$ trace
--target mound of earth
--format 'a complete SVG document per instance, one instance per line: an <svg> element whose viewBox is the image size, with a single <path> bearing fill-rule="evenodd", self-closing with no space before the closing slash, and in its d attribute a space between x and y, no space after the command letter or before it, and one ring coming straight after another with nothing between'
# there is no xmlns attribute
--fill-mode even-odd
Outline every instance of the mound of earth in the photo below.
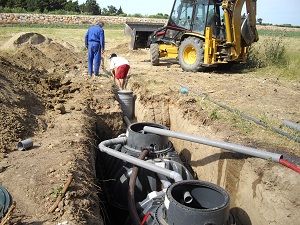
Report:
<svg viewBox="0 0 300 225"><path fill-rule="evenodd" d="M10 39L4 44L0 47L0 50L16 50L16 48L24 44L38 45L44 43L48 43L52 41L53 40L49 39L42 35L37 33L32 33L22 32L17 34Z"/></svg>
<svg viewBox="0 0 300 225"><path fill-rule="evenodd" d="M101 220L98 194L100 189L95 185L95 156L91 148L96 148L97 140L95 122L103 115L107 121L103 133L110 136L122 129L122 117L120 108L113 92L111 79L103 78L96 80L90 80L83 76L86 66L86 62L83 55L74 52L63 45L45 38L40 34L22 34L10 41L17 50L10 54L4 52L0 57L0 149L1 153L0 170L0 184L5 187L11 196L12 205L11 210L2 222L18 223L37 223L50 224L68 221L77 224L98 224ZM60 202L54 209L53 213L48 212L53 206L61 186L65 184L71 175L72 181L64 201ZM33 141L33 148L26 151L17 151L18 142L30 137ZM97 124L104 124L100 120Z"/></svg>

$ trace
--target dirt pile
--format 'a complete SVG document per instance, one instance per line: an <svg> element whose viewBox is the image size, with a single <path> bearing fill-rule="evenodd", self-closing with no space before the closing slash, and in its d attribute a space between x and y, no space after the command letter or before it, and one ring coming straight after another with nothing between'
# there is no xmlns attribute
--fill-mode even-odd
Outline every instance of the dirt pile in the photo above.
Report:
<svg viewBox="0 0 300 225"><path fill-rule="evenodd" d="M11 54L3 52L0 57L0 149L1 153L0 170L0 184L7 189L16 205L8 220L16 224L21 223L38 223L49 224L76 221L75 224L101 224L99 201L97 195L100 191L96 185L95 174L95 151L97 147L96 120L104 115L104 119L97 122L103 125L98 133L112 136L122 128L121 111L113 93L111 80L107 78L100 78L96 80L88 79L82 75L86 65L83 55L74 52L64 45L45 38L41 35L20 34L19 38L14 37L15 41L8 41L17 49ZM72 182L64 199L54 209L54 213L48 213L67 180L71 174ZM17 151L17 143L29 137L33 139L34 145L32 149L25 151ZM5 48L9 48L7 43Z"/></svg>
<svg viewBox="0 0 300 225"><path fill-rule="evenodd" d="M0 83L1 87L0 92L0 96L1 106L0 115L2 123L0 133L1 133L0 152L6 152L15 149L15 143L22 137L26 135L31 136L37 126L37 121L34 115L41 115L44 111L41 100L36 93L36 89L39 79L39 73L32 73L15 64L7 59L0 57Z"/></svg>
<svg viewBox="0 0 300 225"><path fill-rule="evenodd" d="M11 55L4 54L5 56L0 56L0 74L1 94L0 99L3 109L1 109L1 119L4 128L1 131L1 138L0 151L2 152L13 148L17 140L25 135L32 136L37 127L39 127L37 117L45 113L45 105L42 101L47 101L46 99L53 96L57 96L57 93L50 92L64 85L59 82L67 72L77 73L78 67L82 62L82 57L66 48L60 44L47 39L43 36L39 34L25 33L21 33L18 37L14 37L5 44L5 48L11 48L10 44L18 49ZM62 90L65 94L64 87Z"/></svg>

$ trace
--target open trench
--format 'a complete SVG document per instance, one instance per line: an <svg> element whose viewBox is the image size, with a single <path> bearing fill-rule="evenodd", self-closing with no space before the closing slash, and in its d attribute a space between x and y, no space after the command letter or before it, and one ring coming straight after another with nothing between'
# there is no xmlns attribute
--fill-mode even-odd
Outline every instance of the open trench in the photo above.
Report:
<svg viewBox="0 0 300 225"><path fill-rule="evenodd" d="M297 200L291 198L290 193L297 193L296 188L292 181L295 174L281 165L270 161L241 154L236 152L223 150L219 148L209 146L175 138L169 138L180 158L195 178L205 182L209 182L227 191L230 197L230 213L235 217L235 222L227 222L227 224L296 224L297 216L300 212L297 212ZM138 94L134 94L134 99L130 106L134 112L134 118L130 121L131 125L137 123L151 123L168 127L172 131L176 131L189 134L221 141L226 139L222 133L212 129L208 126L200 126L196 123L183 116L184 112L179 107L174 104L170 104L169 98L165 98L160 96L154 96L151 102ZM106 224L111 225L120 224L124 224L130 213L126 210L120 209L109 204L104 205L106 212L104 218ZM101 176L101 169L97 168L97 175L103 189L105 189L105 182ZM98 127L97 132L101 139L107 139L106 135L98 131L104 131ZM107 196L100 196L101 202L108 202ZM98 159L97 164L104 163ZM114 118L117 120L122 120L122 118ZM126 132L125 129L119 133Z"/></svg>

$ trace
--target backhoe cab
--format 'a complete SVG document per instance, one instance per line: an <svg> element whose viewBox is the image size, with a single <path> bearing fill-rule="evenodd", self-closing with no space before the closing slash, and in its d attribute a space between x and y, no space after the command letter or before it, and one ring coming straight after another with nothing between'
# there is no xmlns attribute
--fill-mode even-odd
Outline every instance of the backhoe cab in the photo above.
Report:
<svg viewBox="0 0 300 225"><path fill-rule="evenodd" d="M201 71L210 66L229 67L234 63L245 62L248 48L252 43L258 41L258 36L256 28L256 0L175 0L167 25L153 32L149 37L147 46L150 46L151 61L152 65L159 65L159 59L165 57L178 59L183 70L194 72ZM246 2L246 11L242 17L242 9Z"/></svg>

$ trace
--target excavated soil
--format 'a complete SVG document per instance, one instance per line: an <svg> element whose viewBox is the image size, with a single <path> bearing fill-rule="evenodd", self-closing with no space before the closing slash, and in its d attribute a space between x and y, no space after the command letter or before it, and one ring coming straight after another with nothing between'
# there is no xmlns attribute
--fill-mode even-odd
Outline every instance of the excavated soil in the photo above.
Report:
<svg viewBox="0 0 300 225"><path fill-rule="evenodd" d="M105 210L98 197L101 190L97 182L95 170L95 162L97 151L97 144L102 140L115 137L126 130L122 118L122 112L115 96L116 91L113 80L101 70L101 77L91 78L86 77L86 53L75 51L73 45L51 40L40 34L28 33L21 33L1 47L0 62L0 157L0 184L7 189L11 196L12 205L2 222L9 224L104 224L103 217ZM263 127L250 131L241 132L241 128L233 127L229 121L238 120L238 116L234 116L212 104L200 95L190 92L180 93L182 83L193 90L207 94L211 98L237 109L242 109L246 114L272 121L284 119L300 123L299 99L300 84L271 77L250 76L237 70L228 72L212 71L205 73L191 73L183 72L178 64L171 60L163 60L158 68L150 65L148 50L128 50L128 43L118 43L108 39L108 48L104 58L113 52L130 60L131 68L127 88L133 90L136 100L136 121L155 122L177 129L181 132L204 136L216 137L225 141L280 153L296 165L300 165L299 143L294 141ZM253 189L252 198L255 199L257 195L263 196L264 190L254 188L269 188L274 196L281 196L284 189L289 190L283 194L288 202L281 203L271 198L270 191L266 197L268 202L273 202L275 208L282 207L282 210L264 210L261 214L267 218L260 224L295 224L299 215L299 174L281 165L274 166L272 162L248 160L239 155L234 157L231 171L235 171L237 177L245 176L256 181L251 184ZM185 158L199 175L201 168L210 163L213 157L193 153ZM34 144L32 148L24 151L17 150L18 142L30 137ZM68 179L72 180L63 199L55 206L57 196ZM227 186L235 205L238 205L238 195L234 193L233 185ZM254 173L238 170L244 165L251 164ZM209 133L195 133L199 127ZM244 122L239 125L247 127L251 122ZM224 114L223 119L216 119L217 115ZM285 177L285 183L279 182L281 177ZM104 61L104 68L108 68L108 62ZM217 184L222 184L222 180L219 176ZM271 218L284 218L279 222ZM256 224L249 220L245 224ZM5 49L14 50L7 54ZM181 150L186 148L177 143Z"/></svg>

